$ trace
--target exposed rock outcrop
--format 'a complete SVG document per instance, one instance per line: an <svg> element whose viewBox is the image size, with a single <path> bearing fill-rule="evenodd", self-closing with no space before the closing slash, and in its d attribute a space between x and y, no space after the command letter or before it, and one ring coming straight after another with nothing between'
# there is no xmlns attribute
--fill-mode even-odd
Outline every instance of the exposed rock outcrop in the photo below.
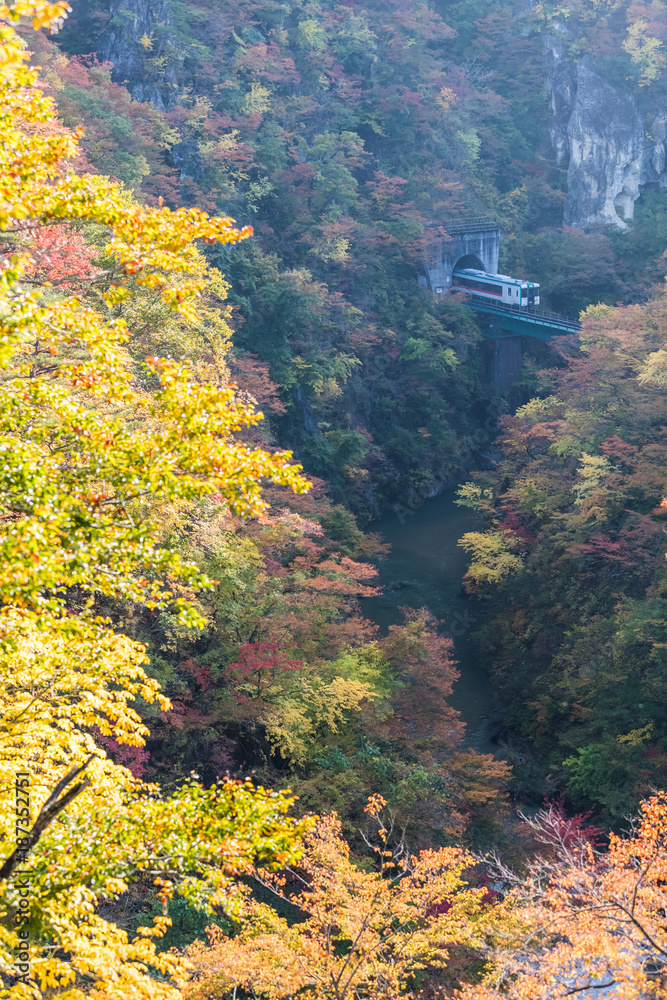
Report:
<svg viewBox="0 0 667 1000"><path fill-rule="evenodd" d="M552 115L550 126L551 140L556 152L557 161L560 165L569 158L569 146L567 127L576 98L576 85L572 69L562 44L552 36L546 36L545 40L547 79Z"/></svg>
<svg viewBox="0 0 667 1000"><path fill-rule="evenodd" d="M198 182L203 180L205 173L205 168L199 150L198 142L190 139L186 139L172 146L170 151L173 164L180 172L180 180L192 179Z"/></svg>
<svg viewBox="0 0 667 1000"><path fill-rule="evenodd" d="M176 80L176 66L177 52L171 36L169 10L164 0L111 0L109 27L100 40L97 53L99 59L113 63L113 80L125 84L134 100L151 103L160 111L170 110L175 104L178 96L178 88Z"/></svg>
<svg viewBox="0 0 667 1000"><path fill-rule="evenodd" d="M564 215L565 225L586 227L599 222L625 228L624 219L632 219L635 203L646 184L656 183L667 188L664 114L657 108L650 136L646 132L633 95L609 85L595 70L588 56L577 66L576 79L563 47L555 38L549 36L546 40L547 76L552 110L551 137L559 163L568 162L568 187Z"/></svg>
<svg viewBox="0 0 667 1000"><path fill-rule="evenodd" d="M566 224L578 226L599 222L623 225L616 210L617 205L625 217L631 217L642 179L642 169L643 126L632 95L620 93L601 79L586 58L578 66L576 100L566 128L570 158L568 170L568 197L563 218Z"/></svg>

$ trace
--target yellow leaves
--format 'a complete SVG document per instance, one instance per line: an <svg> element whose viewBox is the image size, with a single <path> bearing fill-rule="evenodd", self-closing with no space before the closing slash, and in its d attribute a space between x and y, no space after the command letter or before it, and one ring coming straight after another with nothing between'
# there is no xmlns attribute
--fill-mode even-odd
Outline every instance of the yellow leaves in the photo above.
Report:
<svg viewBox="0 0 667 1000"><path fill-rule="evenodd" d="M638 382L642 385L652 385L658 388L664 389L667 385L667 350L663 349L659 349L646 357L641 366L638 376Z"/></svg>
<svg viewBox="0 0 667 1000"><path fill-rule="evenodd" d="M224 278L208 266L196 243L235 243L251 234L227 217L212 217L200 210L140 206L122 186L106 178L73 174L66 162L76 155L81 129L67 132L55 123L53 102L40 91L24 45L8 22L29 16L36 27L56 24L69 9L66 3L21 0L0 10L0 229L12 230L20 247L38 227L69 220L106 234L105 261L74 294L65 280L34 287L25 280L29 256L16 253L0 273L0 605L0 840L13 842L13 776L18 769L30 772L32 820L70 770L87 762L86 779L78 794L42 834L31 855L32 996L55 992L61 998L177 1000L188 961L157 951L152 939L163 936L170 918L159 917L133 939L99 912L135 880L159 873L154 886L159 902L176 892L201 909L238 906L233 879L259 859L267 868L299 858L299 838L309 823L289 819L290 796L231 782L204 789L192 781L168 799L110 759L119 744L142 748L149 733L134 705L139 698L167 710L172 706L146 671L146 649L91 614L99 595L154 608L169 606L184 627L202 625L203 619L181 594L212 586L196 565L162 544L167 512L185 509L215 492L233 508L250 514L264 509L260 484L265 477L303 491L309 487L286 452L271 453L242 444L234 435L261 418L230 384L223 361L227 340ZM156 357L168 337L175 338L181 360L197 342L193 364ZM15 935L0 928L0 966L12 966ZM7 879L0 884L0 911L16 906L15 889ZM132 360L137 337L149 359L145 367ZM142 341L144 329L158 327L160 347ZM28 994L18 983L5 992L12 1000ZM354 704L353 693L339 693L340 704Z"/></svg>
<svg viewBox="0 0 667 1000"><path fill-rule="evenodd" d="M352 678L336 675L327 680L325 666L311 676L288 674L282 685L276 685L271 689L267 698L267 708L261 719L266 728L266 734L273 752L279 752L283 758L297 764L303 763L318 742L325 743L328 737L336 733L349 722L351 716L359 712L365 702L375 700L379 697L372 684ZM238 690L252 697L253 684L238 685Z"/></svg>
<svg viewBox="0 0 667 1000"><path fill-rule="evenodd" d="M558 398L552 395L547 397L533 399L516 410L516 416L522 419L527 419L539 420L550 416L562 406Z"/></svg>
<svg viewBox="0 0 667 1000"><path fill-rule="evenodd" d="M129 289L123 286L117 285L112 283L104 294L104 300L108 307L112 307L120 304L127 300L131 293Z"/></svg>
<svg viewBox="0 0 667 1000"><path fill-rule="evenodd" d="M641 85L647 85L657 80L667 65L662 41L651 34L647 19L640 18L628 27L626 38L623 43L623 47L630 56L632 60L641 70ZM657 0L653 0L652 6L657 18L664 20L667 10L664 4Z"/></svg>
<svg viewBox="0 0 667 1000"><path fill-rule="evenodd" d="M301 911L304 920L291 926L268 906L250 901L246 909L247 922L237 937L227 940L219 930L211 934L211 949L197 943L188 950L198 980L187 993L193 998L216 997L236 988L277 1000L299 994L318 1000L360 997L395 998L409 991L408 983L414 972L423 967L446 967L449 947L458 942L477 943L483 918L480 903L483 890L468 889L460 876L472 859L457 848L425 852L394 866L387 850L380 845L381 871L365 872L352 862L348 845L342 840L340 823L335 816L324 817L307 839L307 852L300 864L309 887L289 901ZM280 882L261 872L257 875L279 895L283 894ZM375 817L385 802L377 795L366 809Z"/></svg>
<svg viewBox="0 0 667 1000"><path fill-rule="evenodd" d="M469 507L481 513L488 514L495 514L495 506L493 490L489 488L484 488L473 482L468 482L459 487L457 494L459 499L454 502L460 506Z"/></svg>
<svg viewBox="0 0 667 1000"><path fill-rule="evenodd" d="M68 3L63 0L58 0L54 3L49 3L44 0L18 0L12 4L0 6L0 19L5 20L17 21L22 17L31 17L34 30L44 27L49 27L53 22L57 22L63 19L71 9Z"/></svg>
<svg viewBox="0 0 667 1000"><path fill-rule="evenodd" d="M443 85L435 99L437 105L447 114L459 100L455 92L450 88Z"/></svg>
<svg viewBox="0 0 667 1000"><path fill-rule="evenodd" d="M654 722L652 721L643 727L636 729L625 735L620 735L616 738L618 742L627 744L631 746L639 746L646 740L651 738L651 735L654 728Z"/></svg>
<svg viewBox="0 0 667 1000"><path fill-rule="evenodd" d="M485 532L467 532L458 543L466 552L472 553L472 561L465 576L477 586L484 585L492 585L521 570L523 566L523 559L519 551L519 544L512 536L501 531L489 531Z"/></svg>
<svg viewBox="0 0 667 1000"><path fill-rule="evenodd" d="M139 696L149 702L157 701L163 711L170 707L169 701L160 694L158 684L144 673L143 665L147 662L145 647L123 636L115 635L101 624L87 623L75 618L58 619L7 609L0 614L0 674L4 679L0 692L0 750L8 751L18 739L26 754L30 746L38 747L44 731L53 726L48 752L40 754L46 781L64 751L72 746L67 729L97 727L106 731L121 743L142 747L148 731L128 702Z"/></svg>
<svg viewBox="0 0 667 1000"><path fill-rule="evenodd" d="M575 505L580 506L597 494L601 500L610 489L604 486L609 476L613 471L612 463L603 456L588 454L582 454L578 474L578 480L573 489L575 496Z"/></svg>
<svg viewBox="0 0 667 1000"><path fill-rule="evenodd" d="M296 33L297 43L300 48L316 52L322 51L326 46L326 34L321 23L315 19L305 19L298 23Z"/></svg>
<svg viewBox="0 0 667 1000"><path fill-rule="evenodd" d="M251 85L251 89L246 95L244 102L244 113L248 116L262 114L270 109L271 105L271 90L255 80Z"/></svg>
<svg viewBox="0 0 667 1000"><path fill-rule="evenodd" d="M164 936L168 929L172 924L171 917L164 915L158 915L153 918L153 927L141 926L137 926L137 934L142 937L154 937L159 938ZM154 880L156 881L162 883L162 880Z"/></svg>
<svg viewBox="0 0 667 1000"><path fill-rule="evenodd" d="M108 878L104 885L104 892L109 895L117 895L126 892L128 887L126 882L118 878Z"/></svg>

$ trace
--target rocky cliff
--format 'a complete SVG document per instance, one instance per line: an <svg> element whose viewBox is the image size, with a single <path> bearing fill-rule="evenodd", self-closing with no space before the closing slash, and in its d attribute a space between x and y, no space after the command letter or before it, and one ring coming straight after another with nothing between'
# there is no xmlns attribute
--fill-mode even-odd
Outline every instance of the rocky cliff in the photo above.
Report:
<svg viewBox="0 0 667 1000"><path fill-rule="evenodd" d="M110 62L114 65L113 76L114 80L125 85L135 100L151 103L160 111L170 110L177 101L176 65L181 57L172 37L169 7L163 0L111 0L109 7L110 18L107 29L98 41L97 54L101 60Z"/></svg>
<svg viewBox="0 0 667 1000"><path fill-rule="evenodd" d="M559 163L568 162L567 197L564 212L564 223L571 226L586 227L596 223L607 223L623 228L625 219L632 218L635 204L645 185L657 183L667 189L665 112L656 107L650 129L646 130L632 92L622 92L609 84L596 72L589 57L585 57L574 71L559 42L550 36L546 41L547 77L552 109L551 138Z"/></svg>

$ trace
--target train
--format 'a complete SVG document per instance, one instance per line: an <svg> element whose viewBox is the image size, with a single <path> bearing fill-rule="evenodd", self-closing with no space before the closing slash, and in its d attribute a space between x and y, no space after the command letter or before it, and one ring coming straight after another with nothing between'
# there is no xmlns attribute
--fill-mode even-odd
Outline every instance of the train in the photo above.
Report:
<svg viewBox="0 0 667 1000"><path fill-rule="evenodd" d="M539 305L540 301L539 292L540 288L539 284L520 280L506 275L486 273L484 271L466 268L455 268L452 275L451 291L461 291L491 301L504 304L525 307Z"/></svg>

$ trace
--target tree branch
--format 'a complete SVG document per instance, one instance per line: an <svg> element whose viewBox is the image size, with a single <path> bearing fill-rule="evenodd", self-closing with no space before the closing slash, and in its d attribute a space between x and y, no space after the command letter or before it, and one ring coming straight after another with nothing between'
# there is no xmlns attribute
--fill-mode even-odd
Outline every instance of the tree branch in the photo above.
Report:
<svg viewBox="0 0 667 1000"><path fill-rule="evenodd" d="M96 755L92 753L81 766L72 768L55 787L43 805L33 826L25 838L23 846L16 848L0 867L0 881L5 880L10 877L15 869L25 859L25 854L33 848L39 840L42 834L59 814L90 784L90 780L87 776L65 792L66 787L85 770Z"/></svg>
<svg viewBox="0 0 667 1000"><path fill-rule="evenodd" d="M590 984L574 988L566 992L562 996L566 997L585 990L592 989L599 989L606 988L610 986L614 985L618 982L615 979L610 982L605 984Z"/></svg>

